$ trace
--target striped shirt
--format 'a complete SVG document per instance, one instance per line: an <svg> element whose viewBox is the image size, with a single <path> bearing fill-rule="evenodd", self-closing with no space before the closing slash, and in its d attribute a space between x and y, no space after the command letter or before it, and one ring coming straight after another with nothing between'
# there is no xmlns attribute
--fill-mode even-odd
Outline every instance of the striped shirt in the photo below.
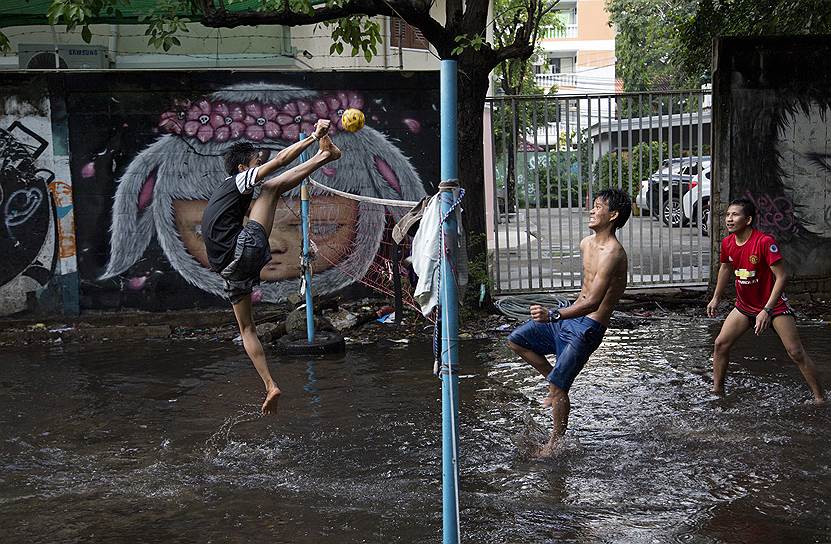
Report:
<svg viewBox="0 0 831 544"><path fill-rule="evenodd" d="M217 272L221 272L233 259L237 236L243 227L243 220L251 204L253 189L264 181L257 178L259 167L255 167L225 179L214 191L203 214L202 223L202 234L211 268Z"/></svg>

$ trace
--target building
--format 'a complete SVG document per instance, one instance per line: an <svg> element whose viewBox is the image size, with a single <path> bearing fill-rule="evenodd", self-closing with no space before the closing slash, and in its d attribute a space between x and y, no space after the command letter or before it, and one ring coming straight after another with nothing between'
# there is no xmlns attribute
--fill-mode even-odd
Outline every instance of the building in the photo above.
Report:
<svg viewBox="0 0 831 544"><path fill-rule="evenodd" d="M579 94L612 93L616 92L615 63L615 32L609 23L608 14L605 9L605 0L560 0L555 9L561 23L560 27L550 26L541 28L538 46L542 52L535 64L535 75L538 85L547 91L556 85L560 94Z"/></svg>

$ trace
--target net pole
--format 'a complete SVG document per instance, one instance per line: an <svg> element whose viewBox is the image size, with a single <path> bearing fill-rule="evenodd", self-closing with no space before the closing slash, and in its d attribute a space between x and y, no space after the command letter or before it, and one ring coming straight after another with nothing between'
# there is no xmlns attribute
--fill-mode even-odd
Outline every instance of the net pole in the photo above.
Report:
<svg viewBox="0 0 831 544"><path fill-rule="evenodd" d="M400 265L401 257L401 249L400 244L396 243L393 245L392 258L392 272L394 296L395 316L395 324L400 325L403 318L403 301L401 277Z"/></svg>
<svg viewBox="0 0 831 544"><path fill-rule="evenodd" d="M304 275L305 297L305 304L307 328L307 340L309 344L313 343L315 334L314 325L313 303L311 278L309 228L309 199L308 178L304 178L301 184L301 220L302 242L302 258ZM301 155L301 161L306 162L309 158L308 150L304 150ZM298 140L302 140L306 138L306 134L301 132Z"/></svg>
<svg viewBox="0 0 831 544"><path fill-rule="evenodd" d="M440 191L442 222L442 238L440 275L441 287L440 292L442 335L441 343L442 419L442 440L443 544L458 544L460 540L458 486L458 303L454 258L458 229L453 199L458 191L457 134L457 62L452 60L442 60L440 71L440 106L441 178Z"/></svg>

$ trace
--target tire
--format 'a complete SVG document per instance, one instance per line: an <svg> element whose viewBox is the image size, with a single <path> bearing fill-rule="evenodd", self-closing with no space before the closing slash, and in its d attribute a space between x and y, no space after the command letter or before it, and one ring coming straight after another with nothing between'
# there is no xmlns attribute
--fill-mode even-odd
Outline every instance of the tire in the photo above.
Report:
<svg viewBox="0 0 831 544"><path fill-rule="evenodd" d="M665 225L675 228L683 226L682 215L682 211L680 198L674 196L667 199L664 203L661 212L661 219Z"/></svg>
<svg viewBox="0 0 831 544"><path fill-rule="evenodd" d="M709 238L710 232L710 206L709 202L705 202L702 206L703 207L701 220L700 225L702 235Z"/></svg>

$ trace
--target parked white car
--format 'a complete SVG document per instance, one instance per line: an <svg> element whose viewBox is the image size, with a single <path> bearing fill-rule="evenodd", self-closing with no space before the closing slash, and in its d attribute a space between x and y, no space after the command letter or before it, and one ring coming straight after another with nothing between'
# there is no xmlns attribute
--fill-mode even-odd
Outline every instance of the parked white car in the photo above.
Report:
<svg viewBox="0 0 831 544"><path fill-rule="evenodd" d="M671 175L676 175L680 173L682 168L682 159L676 158L671 161L667 159L664 160L660 169L651 174L648 178L641 181L640 191L636 197L636 205L644 212L648 212L652 213L653 204L652 200L651 189L652 185L659 179L669 179Z"/></svg>
<svg viewBox="0 0 831 544"><path fill-rule="evenodd" d="M711 166L708 161L695 178L690 184L689 189L683 196L681 200L681 209L686 222L691 222L699 226L704 236L709 236L710 222L711 173ZM699 207L702 209L699 214Z"/></svg>

